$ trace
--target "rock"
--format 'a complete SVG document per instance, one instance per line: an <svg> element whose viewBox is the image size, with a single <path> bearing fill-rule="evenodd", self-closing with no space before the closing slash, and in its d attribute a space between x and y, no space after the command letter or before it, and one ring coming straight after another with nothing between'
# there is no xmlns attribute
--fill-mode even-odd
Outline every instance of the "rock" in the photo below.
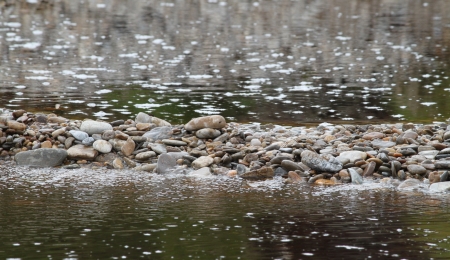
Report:
<svg viewBox="0 0 450 260"><path fill-rule="evenodd" d="M18 131L24 131L26 129L26 125L22 123L15 121L7 121L7 125L9 129L12 129Z"/></svg>
<svg viewBox="0 0 450 260"><path fill-rule="evenodd" d="M130 156L134 151L136 146L135 142L130 138L128 138L126 142L125 142L121 148L121 152L126 156Z"/></svg>
<svg viewBox="0 0 450 260"><path fill-rule="evenodd" d="M148 152L143 152L136 155L135 158L136 160L140 161L144 161L149 159L153 157L156 157L156 153L152 151L146 151Z"/></svg>
<svg viewBox="0 0 450 260"><path fill-rule="evenodd" d="M203 117L195 118L189 121L184 127L187 131L194 131L205 128L209 128L220 129L226 126L226 121L222 116L218 115L213 115L211 116L207 116Z"/></svg>
<svg viewBox="0 0 450 260"><path fill-rule="evenodd" d="M70 130L69 132L75 139L79 141L83 141L85 139L89 137L89 136L86 132L77 130Z"/></svg>
<svg viewBox="0 0 450 260"><path fill-rule="evenodd" d="M110 123L96 121L90 120L85 120L87 121L83 121L80 127L80 130L85 132L90 135L95 134L102 134L104 131L113 129Z"/></svg>
<svg viewBox="0 0 450 260"><path fill-rule="evenodd" d="M119 158L115 158L112 163L112 164L115 170L116 169L122 169L124 168L123 161Z"/></svg>
<svg viewBox="0 0 450 260"><path fill-rule="evenodd" d="M403 138L408 139L406 138L410 138L414 140L418 137L418 134L415 132L411 130L408 130L404 132L403 137Z"/></svg>
<svg viewBox="0 0 450 260"><path fill-rule="evenodd" d="M163 139L162 141L165 145L174 146L187 146L187 143L183 141L168 139Z"/></svg>
<svg viewBox="0 0 450 260"><path fill-rule="evenodd" d="M127 142L125 140L115 139L110 139L108 142L110 143L115 151L121 151L122 146Z"/></svg>
<svg viewBox="0 0 450 260"><path fill-rule="evenodd" d="M92 146L95 141L96 140L92 137L89 137L85 139L82 141L82 144L88 146Z"/></svg>
<svg viewBox="0 0 450 260"><path fill-rule="evenodd" d="M80 160L84 160L82 159L93 161L98 154L98 151L91 147L88 147L81 144L77 145L75 145L71 147L67 150L68 158L71 159Z"/></svg>
<svg viewBox="0 0 450 260"><path fill-rule="evenodd" d="M112 145L107 141L105 140L96 140L93 144L93 148L101 153L110 153L112 149Z"/></svg>
<svg viewBox="0 0 450 260"><path fill-rule="evenodd" d="M450 190L450 181L445 181L447 182L439 182L431 184L429 188L429 191L434 192L449 192Z"/></svg>
<svg viewBox="0 0 450 260"><path fill-rule="evenodd" d="M380 149L393 147L394 145L395 147L396 143L391 141L384 141L377 139L371 142L373 147L380 148Z"/></svg>
<svg viewBox="0 0 450 260"><path fill-rule="evenodd" d="M288 174L288 179L289 179L291 183L302 183L307 182L302 178L294 171L289 171Z"/></svg>
<svg viewBox="0 0 450 260"><path fill-rule="evenodd" d="M337 184L333 181L328 179L317 179L314 183L314 184L321 185L334 185Z"/></svg>
<svg viewBox="0 0 450 260"><path fill-rule="evenodd" d="M51 134L53 138L56 138L61 135L65 133L66 131L66 129L65 128L61 128L59 129L58 129L52 132Z"/></svg>
<svg viewBox="0 0 450 260"><path fill-rule="evenodd" d="M341 170L342 168L342 163L332 156L330 155L319 155L311 151L307 150L306 150L301 153L301 160L303 164L314 170L321 172L337 172Z"/></svg>
<svg viewBox="0 0 450 260"><path fill-rule="evenodd" d="M239 176L240 177L244 179L259 180L261 180L274 177L274 171L272 168L268 167L263 167L257 170L247 172Z"/></svg>
<svg viewBox="0 0 450 260"><path fill-rule="evenodd" d="M166 145L154 143L151 143L147 146L155 152L159 154L166 153L167 153L167 150L165 146Z"/></svg>
<svg viewBox="0 0 450 260"><path fill-rule="evenodd" d="M65 123L69 120L63 117L55 116L47 116L47 122L50 123L55 123L60 124Z"/></svg>
<svg viewBox="0 0 450 260"><path fill-rule="evenodd" d="M440 176L438 172L436 171L429 173L428 179L429 181L429 183L433 183L440 182Z"/></svg>
<svg viewBox="0 0 450 260"><path fill-rule="evenodd" d="M189 173L188 176L193 177L198 177L202 178L206 177L210 177L214 176L212 175L209 167L203 167L199 169Z"/></svg>
<svg viewBox="0 0 450 260"><path fill-rule="evenodd" d="M158 164L145 164L141 166L135 168L135 170L140 171L152 172L156 169L157 165Z"/></svg>
<svg viewBox="0 0 450 260"><path fill-rule="evenodd" d="M151 124L152 123L156 125L158 127L167 126L171 126L171 124L166 121L156 117L148 115L148 114L141 112L136 116L135 121L137 123L147 123Z"/></svg>
<svg viewBox="0 0 450 260"><path fill-rule="evenodd" d="M161 127L157 127L153 129L150 131L146 132L143 136L156 141L157 140L161 140L170 138L172 135L172 127L168 126L163 126Z"/></svg>
<svg viewBox="0 0 450 260"><path fill-rule="evenodd" d="M212 139L217 137L221 135L221 132L218 130L211 128L204 128L199 130L195 132L196 137L197 137L201 139Z"/></svg>
<svg viewBox="0 0 450 260"><path fill-rule="evenodd" d="M377 165L376 163L372 161L373 162L369 162L369 163L364 170L363 175L364 177L368 177L373 176L374 171Z"/></svg>
<svg viewBox="0 0 450 260"><path fill-rule="evenodd" d="M436 155L440 152L437 150L425 150L427 151L423 151L419 152L419 155L423 156L428 159L435 159Z"/></svg>
<svg viewBox="0 0 450 260"><path fill-rule="evenodd" d="M450 160L439 160L434 163L437 170L438 169L450 169Z"/></svg>
<svg viewBox="0 0 450 260"><path fill-rule="evenodd" d="M419 180L415 179L407 179L398 186L397 189L403 191L407 191L416 189L420 187L421 183Z"/></svg>
<svg viewBox="0 0 450 260"><path fill-rule="evenodd" d="M66 149L70 148L75 140L75 138L73 137L68 137L64 142L64 144Z"/></svg>
<svg viewBox="0 0 450 260"><path fill-rule="evenodd" d="M107 141L111 139L114 139L115 137L115 131L113 130L105 130L102 134L102 136L101 134L102 139Z"/></svg>
<svg viewBox="0 0 450 260"><path fill-rule="evenodd" d="M167 154L163 154L159 155L156 168L155 167L155 172L162 174L168 173L172 171L177 166L176 159L170 155L166 153Z"/></svg>
<svg viewBox="0 0 450 260"><path fill-rule="evenodd" d="M340 161L343 164L349 163L353 163L357 160L364 160L367 158L367 154L365 152L357 151L343 151L345 152L341 152L338 157L335 158Z"/></svg>
<svg viewBox="0 0 450 260"><path fill-rule="evenodd" d="M261 142L260 140L255 138L256 139L252 139L250 142L251 147L252 146L256 146L257 147L261 146Z"/></svg>
<svg viewBox="0 0 450 260"><path fill-rule="evenodd" d="M366 134L362 136L362 138L367 140L380 139L384 137L384 134L379 132L369 132L371 133L366 133Z"/></svg>
<svg viewBox="0 0 450 260"><path fill-rule="evenodd" d="M449 173L450 172L447 171L443 172L440 176L440 180L441 182L445 182L448 181Z"/></svg>
<svg viewBox="0 0 450 260"><path fill-rule="evenodd" d="M348 170L350 174L352 183L357 184L361 184L363 183L363 179L361 175L355 170L351 168L348 169Z"/></svg>
<svg viewBox="0 0 450 260"><path fill-rule="evenodd" d="M294 171L298 170L303 171L302 167L297 163L290 160L283 160L281 163L281 167L287 171Z"/></svg>
<svg viewBox="0 0 450 260"><path fill-rule="evenodd" d="M137 123L136 125L136 129L139 131L149 131L151 127L151 124L149 123Z"/></svg>
<svg viewBox="0 0 450 260"><path fill-rule="evenodd" d="M208 156L202 156L192 162L192 167L195 169L199 169L201 168L210 166L213 163L214 159Z"/></svg>
<svg viewBox="0 0 450 260"><path fill-rule="evenodd" d="M244 166L246 165L241 164L237 164L236 169L238 175L241 175L245 173L246 171L247 173L247 167Z"/></svg>
<svg viewBox="0 0 450 260"><path fill-rule="evenodd" d="M52 167L56 166L61 165L68 155L66 150L60 149L55 149L41 148L36 150L20 152L16 154L14 158L18 166L46 167Z"/></svg>
<svg viewBox="0 0 450 260"><path fill-rule="evenodd" d="M425 174L427 170L423 166L417 165L409 165L408 164L407 169L411 174L423 175Z"/></svg>
<svg viewBox="0 0 450 260"><path fill-rule="evenodd" d="M47 140L47 141L42 142L41 144L41 148L52 148L52 143L51 142Z"/></svg>

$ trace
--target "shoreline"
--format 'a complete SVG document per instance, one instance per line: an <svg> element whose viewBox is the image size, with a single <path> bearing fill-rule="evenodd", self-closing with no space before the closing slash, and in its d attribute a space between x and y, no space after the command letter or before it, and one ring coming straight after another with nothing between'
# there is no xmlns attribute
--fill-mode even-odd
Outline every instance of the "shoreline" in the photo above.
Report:
<svg viewBox="0 0 450 260"><path fill-rule="evenodd" d="M450 141L450 128L444 123L422 124L402 123L369 125L339 125L323 123L315 127L297 127L226 122L222 116L216 115L195 118L183 125L172 125L168 122L141 112L133 119L112 121L70 120L54 114L28 113L23 110L17 110L0 116L0 164L9 167L21 166L42 168L53 167L68 169L86 168L93 169L128 169L156 174L163 174L176 171L191 176L206 177L216 175L238 178L249 181L257 181L280 176L288 183L306 183L322 185L361 184L368 178L398 186L399 189L412 190L423 184L430 184L429 190L446 191L450 189Z"/></svg>

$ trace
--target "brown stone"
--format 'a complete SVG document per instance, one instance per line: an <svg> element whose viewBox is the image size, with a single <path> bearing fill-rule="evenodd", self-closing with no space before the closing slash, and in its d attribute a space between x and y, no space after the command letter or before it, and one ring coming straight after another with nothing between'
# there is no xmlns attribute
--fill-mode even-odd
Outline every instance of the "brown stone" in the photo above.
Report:
<svg viewBox="0 0 450 260"><path fill-rule="evenodd" d="M41 148L52 148L52 143L51 142L47 140L47 141L42 142L41 144Z"/></svg>
<svg viewBox="0 0 450 260"><path fill-rule="evenodd" d="M135 147L136 146L134 141L130 138L127 139L127 140L121 148L121 152L126 156L130 156L134 151ZM116 136L117 138L117 133Z"/></svg>
<svg viewBox="0 0 450 260"><path fill-rule="evenodd" d="M24 131L26 129L26 125L22 123L14 121L7 121L7 124L8 128L18 131Z"/></svg>

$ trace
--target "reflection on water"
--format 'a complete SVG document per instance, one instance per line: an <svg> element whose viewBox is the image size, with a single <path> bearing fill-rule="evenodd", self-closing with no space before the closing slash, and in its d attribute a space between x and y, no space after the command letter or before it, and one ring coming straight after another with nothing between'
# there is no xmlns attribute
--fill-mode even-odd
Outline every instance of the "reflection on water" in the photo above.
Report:
<svg viewBox="0 0 450 260"><path fill-rule="evenodd" d="M249 184L251 188L242 188L240 180L227 178L191 179L178 175L151 175L132 171L40 170L8 170L2 167L3 173L0 178L0 258L40 259L125 259L151 258L155 259L306 259L311 257L317 259L431 259L446 259L450 257L449 249L448 206L450 197L445 194L399 193L392 187L374 183L361 186L346 185L333 188L313 187L306 185L284 185L281 179Z"/></svg>
<svg viewBox="0 0 450 260"><path fill-rule="evenodd" d="M173 123L184 123L194 116L219 113L226 115L228 119L243 122L248 121L273 122L293 125L304 122L335 121L393 121L398 120L427 121L445 120L450 117L448 68L450 32L450 7L445 0L429 1L289 1L221 1L217 0L199 1L71 1L67 0L57 1L24 0L20 1L0 1L0 105L9 109L22 108L31 111L51 111L70 118L96 117L105 119L128 118L141 111L150 112Z"/></svg>

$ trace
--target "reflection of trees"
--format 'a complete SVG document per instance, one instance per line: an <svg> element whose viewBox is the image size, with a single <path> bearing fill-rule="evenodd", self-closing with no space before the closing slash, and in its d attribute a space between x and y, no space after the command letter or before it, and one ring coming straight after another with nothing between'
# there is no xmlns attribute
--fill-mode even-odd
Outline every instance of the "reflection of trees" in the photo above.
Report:
<svg viewBox="0 0 450 260"><path fill-rule="evenodd" d="M393 98L391 93L373 93L374 98L369 97L370 104L363 104L361 89L385 87L395 83L394 92L406 92L400 89L403 82L442 66L436 59L448 61L450 33L448 15L450 8L445 0L431 1L426 7L423 2L367 1L268 1L257 5L250 1L228 1L226 6L206 1L180 1L172 5L156 1L132 1L112 0L103 8L99 8L100 1L39 1L37 5L22 1L0 1L1 23L20 22L20 27L4 28L0 33L0 68L1 88L13 92L13 84L25 84L24 96L35 94L30 102L19 102L25 107L43 103L36 100L36 93L50 96L43 99L49 108L68 99L94 98L96 88L110 83L118 87L136 80L144 81L159 79L159 83L179 82L190 86L215 87L213 91L233 90L242 83L242 79L269 78L271 83L268 88L285 88L298 85L300 81L328 82L349 87L339 95L328 94L329 87L325 86L318 92L298 93L284 92L292 102L298 99L310 106L330 107L338 113L332 113L318 109L306 109L302 115L287 114L282 111L293 111L295 107L278 101L267 102L260 96L253 96L259 105L247 109L259 116L253 117L241 113L232 116L246 121L277 121L282 122L334 120L347 117L365 121L369 115L381 120L388 119L390 114L398 113L388 101ZM49 71L49 85L42 85L43 81L26 79L34 75L30 70ZM77 79L70 75L60 74L65 70L97 76L98 81ZM41 44L37 49L25 50L19 45L28 42L36 42ZM66 109L96 110L87 108L85 104L68 104ZM191 75L213 75L212 79L202 80L186 77L187 72ZM278 69L260 69L267 64L280 64ZM365 109L366 105L385 108L381 110ZM415 92L420 86L411 85L407 91ZM100 68L105 70L87 71L78 68ZM136 57L121 57L117 55L135 53ZM274 71L292 69L289 75ZM344 95L350 90L356 94L352 98ZM18 40L12 40L6 33L15 34ZM374 82L362 82L361 79L375 78ZM134 65L153 67L138 70ZM77 91L69 90L67 86L77 86ZM4 94L0 99L3 103L8 100ZM139 35L150 38L137 39ZM329 99L338 100L330 104ZM313 81L314 76L322 77Z"/></svg>

